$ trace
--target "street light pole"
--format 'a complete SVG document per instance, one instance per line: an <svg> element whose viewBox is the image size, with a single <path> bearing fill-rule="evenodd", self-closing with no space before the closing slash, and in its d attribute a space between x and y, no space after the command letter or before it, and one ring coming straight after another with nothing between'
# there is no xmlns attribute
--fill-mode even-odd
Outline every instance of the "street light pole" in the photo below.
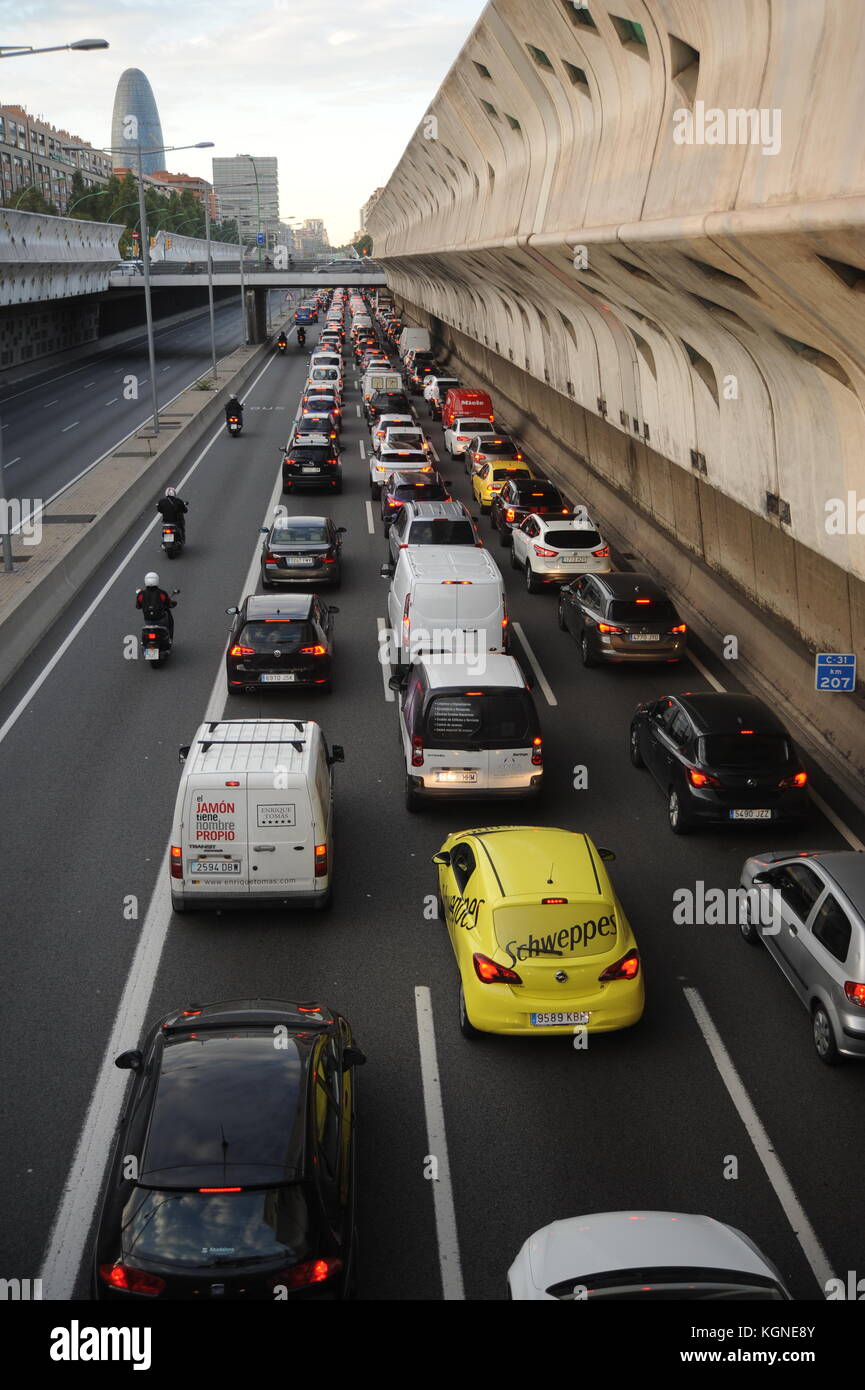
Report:
<svg viewBox="0 0 865 1390"><path fill-rule="evenodd" d="M245 246L243 242L238 227L238 234L240 250L240 280L242 312L242 327L244 334L245 345L249 345L248 325L245 292L244 265Z"/></svg>
<svg viewBox="0 0 865 1390"><path fill-rule="evenodd" d="M205 195L204 200L206 241L207 246L208 295L212 368L215 388L217 375L213 284L213 267L211 249L211 225L209 196Z"/></svg>
<svg viewBox="0 0 865 1390"><path fill-rule="evenodd" d="M144 279L144 291L149 361L150 371L154 434L159 435L159 412L157 390L154 334L151 298L149 240L146 221L146 215L142 147L139 141L137 153L140 232Z"/></svg>

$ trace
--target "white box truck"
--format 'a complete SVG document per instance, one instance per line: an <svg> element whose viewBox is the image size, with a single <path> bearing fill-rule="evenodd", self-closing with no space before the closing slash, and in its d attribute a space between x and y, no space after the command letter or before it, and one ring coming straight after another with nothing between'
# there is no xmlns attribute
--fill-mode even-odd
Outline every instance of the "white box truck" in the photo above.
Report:
<svg viewBox="0 0 865 1390"><path fill-rule="evenodd" d="M398 349L400 358L404 359L410 349L427 352L432 350L431 339L429 331L421 328L404 328L399 338Z"/></svg>

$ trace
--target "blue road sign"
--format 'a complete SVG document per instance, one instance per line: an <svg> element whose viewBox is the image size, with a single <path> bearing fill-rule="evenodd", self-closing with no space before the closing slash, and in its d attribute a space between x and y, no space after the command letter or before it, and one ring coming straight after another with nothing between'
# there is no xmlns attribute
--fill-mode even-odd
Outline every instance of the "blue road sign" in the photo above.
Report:
<svg viewBox="0 0 865 1390"><path fill-rule="evenodd" d="M265 235L262 231L257 234L257 245L265 245Z"/></svg>
<svg viewBox="0 0 865 1390"><path fill-rule="evenodd" d="M815 663L815 681L816 689L838 692L854 692L856 682L856 654L817 653Z"/></svg>

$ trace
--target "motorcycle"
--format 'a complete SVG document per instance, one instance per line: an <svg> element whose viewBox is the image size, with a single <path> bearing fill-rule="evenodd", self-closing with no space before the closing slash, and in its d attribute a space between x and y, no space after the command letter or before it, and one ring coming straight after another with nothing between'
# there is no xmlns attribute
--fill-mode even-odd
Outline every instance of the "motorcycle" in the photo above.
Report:
<svg viewBox="0 0 865 1390"><path fill-rule="evenodd" d="M237 415L227 416L227 428L229 433L232 437L236 437L240 435L243 427L241 417Z"/></svg>
<svg viewBox="0 0 865 1390"><path fill-rule="evenodd" d="M283 339L284 340L278 340L277 345L278 350L280 354L284 354L287 349L287 341Z"/></svg>
<svg viewBox="0 0 865 1390"><path fill-rule="evenodd" d="M305 345L306 337L305 330L301 329L298 329L297 336L298 347L302 347Z"/></svg>
<svg viewBox="0 0 865 1390"><path fill-rule="evenodd" d="M170 629L164 619L143 626L141 634L141 647L145 660L155 669L164 665L172 648L173 641ZM175 589L170 592L173 597L180 593L180 589Z"/></svg>
<svg viewBox="0 0 865 1390"><path fill-rule="evenodd" d="M163 522L162 529L162 549L169 558L175 558L181 554L184 543L184 538L178 526L173 523Z"/></svg>

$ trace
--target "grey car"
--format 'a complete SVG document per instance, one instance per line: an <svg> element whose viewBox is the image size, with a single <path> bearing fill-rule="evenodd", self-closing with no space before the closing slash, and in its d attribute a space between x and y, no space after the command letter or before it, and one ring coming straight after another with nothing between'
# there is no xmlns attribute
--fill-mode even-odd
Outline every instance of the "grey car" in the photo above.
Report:
<svg viewBox="0 0 865 1390"><path fill-rule="evenodd" d="M610 662L678 662L685 654L687 630L670 599L650 576L637 572L611 572L581 576L560 590L558 609L558 627L574 636L579 646L582 663L587 667Z"/></svg>
<svg viewBox="0 0 865 1390"><path fill-rule="evenodd" d="M741 874L741 887L759 890L751 895L739 926L743 938L752 945L762 941L811 1015L813 1044L821 1061L832 1066L842 1057L865 1058L865 853L853 851L767 852L747 860Z"/></svg>
<svg viewBox="0 0 865 1390"><path fill-rule="evenodd" d="M342 537L347 528L335 526L331 518L323 516L288 516L278 513L271 528L260 528L264 537L261 553L261 583L266 590L280 584L301 584L306 588L318 589L323 583L336 589L341 581L341 559Z"/></svg>
<svg viewBox="0 0 865 1390"><path fill-rule="evenodd" d="M483 544L478 534L474 520L460 501L406 501L386 532L390 559L395 563L402 548L420 545L435 545L479 547Z"/></svg>

